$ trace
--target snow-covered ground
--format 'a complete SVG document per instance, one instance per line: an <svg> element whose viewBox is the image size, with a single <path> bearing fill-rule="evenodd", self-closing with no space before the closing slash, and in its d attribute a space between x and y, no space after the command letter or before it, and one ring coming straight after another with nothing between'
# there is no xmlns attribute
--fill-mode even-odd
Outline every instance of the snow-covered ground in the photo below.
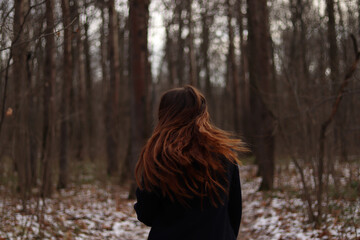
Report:
<svg viewBox="0 0 360 240"><path fill-rule="evenodd" d="M149 229L137 220L133 208L134 201L127 200L127 190L115 187L100 188L99 186L85 185L80 188L69 189L61 192L52 199L47 199L44 205L42 200L37 201L33 201L26 212L20 211L22 205L5 203L6 210L0 218L0 239L102 239L106 239L137 240L146 239Z"/></svg>
<svg viewBox="0 0 360 240"><path fill-rule="evenodd" d="M102 186L96 184L70 188L54 195L52 199L40 200L33 200L27 204L27 211L22 211L22 204L4 196L0 196L0 240L5 239L108 239L131 240L146 240L149 228L137 221L133 207L134 201L127 199L127 189L114 186ZM360 239L360 198L355 204L347 201L329 200L330 206L338 206L340 210L348 209L348 216L329 216L323 229L314 229L313 224L306 223L306 207L301 199L284 191L275 191L271 193L257 192L260 184L260 178L255 177L256 168L252 166L244 166L240 169L243 198L243 216L238 239L244 240L257 239L255 240L268 239L272 240L289 239L309 240L316 239ZM298 181L295 176L288 178L290 184L296 185Z"/></svg>
<svg viewBox="0 0 360 240"><path fill-rule="evenodd" d="M302 199L292 196L285 192L277 191L270 193L263 193L257 191L260 185L261 179L254 177L257 169L253 166L244 166L239 168L242 181L243 205L243 216L238 240L313 240L332 239L355 240L360 240L360 196L355 203L342 200L329 200L329 206L334 206L345 212L348 210L346 217L343 214L341 222L338 217L329 215L325 223L321 229L315 229L313 224L307 222L306 209L306 205ZM290 176L286 175L286 183L281 184L299 187L300 185L298 176L295 174ZM290 170L295 167L290 165Z"/></svg>

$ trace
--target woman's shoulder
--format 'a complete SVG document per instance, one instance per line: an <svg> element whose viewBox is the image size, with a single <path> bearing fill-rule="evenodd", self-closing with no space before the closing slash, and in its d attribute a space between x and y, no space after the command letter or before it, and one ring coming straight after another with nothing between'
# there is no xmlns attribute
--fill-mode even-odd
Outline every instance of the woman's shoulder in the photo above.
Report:
<svg viewBox="0 0 360 240"><path fill-rule="evenodd" d="M234 160L228 159L225 155L221 154L216 154L215 156L220 160L222 164L225 168L225 169L229 170L233 170L237 168L238 167L238 163Z"/></svg>

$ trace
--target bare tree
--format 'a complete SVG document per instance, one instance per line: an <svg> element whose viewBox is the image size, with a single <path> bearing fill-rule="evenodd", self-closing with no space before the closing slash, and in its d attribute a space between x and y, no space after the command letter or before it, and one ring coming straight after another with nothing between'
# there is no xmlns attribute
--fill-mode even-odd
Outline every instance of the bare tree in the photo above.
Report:
<svg viewBox="0 0 360 240"><path fill-rule="evenodd" d="M55 76L55 41L53 32L54 24L54 4L53 0L47 0L46 3L46 27L45 32L46 36L45 57L44 78L43 113L43 125L42 154L43 172L42 195L46 197L50 196L52 192L52 185L53 169L52 165L54 161L54 157L53 153L54 149L53 146L55 126L54 125L54 98Z"/></svg>
<svg viewBox="0 0 360 240"><path fill-rule="evenodd" d="M130 12L129 16L130 24L130 79L132 88L131 97L131 158L130 169L133 174L134 172L136 163L142 147L147 137L148 129L146 129L148 119L146 105L147 107L148 79L148 60L147 39L148 35L147 33L149 13L149 8L150 0L130 0ZM135 191L135 182L130 192L129 197L134 197Z"/></svg>
<svg viewBox="0 0 360 240"><path fill-rule="evenodd" d="M177 59L176 61L178 86L182 86L184 83L184 52L185 42L182 36L183 32L184 22L182 15L184 9L184 5L185 1L181 0L176 0L176 10L175 8L177 19L178 27L177 48Z"/></svg>
<svg viewBox="0 0 360 240"><path fill-rule="evenodd" d="M87 127L88 149L89 157L93 162L94 158L94 153L95 149L94 142L94 125L93 100L93 71L91 67L91 60L92 62L90 51L89 28L89 19L87 11L88 5L87 0L84 0L84 7L86 19L84 25L84 42L85 64L85 73L86 95L86 117Z"/></svg>
<svg viewBox="0 0 360 240"><path fill-rule="evenodd" d="M250 121L249 116L250 116L249 105L249 83L247 75L248 70L247 67L246 41L244 37L245 24L244 23L244 14L242 9L245 4L244 0L237 0L236 4L237 8L237 21L239 29L239 35L240 39L239 43L240 55L240 78L239 83L240 87L241 94L240 92L241 102L241 126L243 137L244 135L246 140L250 135L249 130Z"/></svg>
<svg viewBox="0 0 360 240"><path fill-rule="evenodd" d="M30 161L28 138L29 130L26 126L27 109L26 100L23 96L26 88L27 76L28 69L27 68L28 63L27 58L28 58L27 54L28 48L24 41L26 39L25 26L26 17L29 7L28 3L25 1L16 1L14 6L15 10L13 30L14 28L13 44L15 41L18 45L11 49L13 57L13 70L14 88L13 88L15 119L15 131L11 135L15 140L14 142L23 146L23 151L14 151L15 166L19 176L18 185L22 199L25 200L29 197L29 192L31 184L31 173L29 165ZM23 208L25 209L26 206L23 200Z"/></svg>
<svg viewBox="0 0 360 240"><path fill-rule="evenodd" d="M176 74L176 69L174 59L173 49L174 47L174 42L171 35L170 34L170 24L167 24L167 26L165 30L166 31L165 50L166 59L169 76L168 78L169 84L168 82L169 87L173 87L175 86Z"/></svg>
<svg viewBox="0 0 360 240"><path fill-rule="evenodd" d="M107 167L107 171L108 175L115 175L118 170L118 148L117 144L119 136L118 137L119 129L118 123L119 117L118 113L119 101L119 86L120 82L119 61L118 34L117 18L117 14L115 9L114 0L110 0L108 3L109 19L109 23L108 27L109 31L108 42L109 51L110 67L110 84L108 89L107 112L108 121L106 125L107 155L108 163Z"/></svg>
<svg viewBox="0 0 360 240"><path fill-rule="evenodd" d="M71 43L71 34L70 17L69 0L62 0L61 5L62 9L63 25L65 26L64 33L64 39L63 72L63 76L62 91L60 107L61 120L60 129L60 142L59 173L58 188L64 188L67 186L68 176L68 125L69 108L70 92L72 82L72 66Z"/></svg>
<svg viewBox="0 0 360 240"><path fill-rule="evenodd" d="M229 0L226 1L227 7L227 22L229 41L227 66L228 68L227 72L229 80L229 86L232 90L232 100L233 110L232 108L233 113L234 121L233 119L234 129L237 134L241 133L240 132L240 97L239 78L239 74L238 67L236 61L235 49L234 40L234 29L232 25L233 13L233 6Z"/></svg>
<svg viewBox="0 0 360 240"><path fill-rule="evenodd" d="M196 56L194 46L194 40L193 25L194 25L193 21L192 12L193 12L192 7L192 0L187 0L186 5L187 3L188 30L189 32L187 38L188 38L189 52L189 83L194 86L198 85L197 75L197 71Z"/></svg>
<svg viewBox="0 0 360 240"><path fill-rule="evenodd" d="M74 88L71 88L70 98L71 96L71 102L75 102L71 106L71 115L76 115L77 117L72 122L72 126L73 140L72 145L74 146L75 154L75 158L80 161L84 161L86 154L86 126L87 126L85 110L86 106L85 100L86 100L85 68L84 59L84 46L82 38L82 25L80 19L80 10L79 1L73 1L70 7L71 18L75 20L73 25L74 29L74 36L72 45L73 65L73 72Z"/></svg>
<svg viewBox="0 0 360 240"><path fill-rule="evenodd" d="M201 40L202 40L200 48L201 66L202 70L204 73L203 82L204 80L204 91L207 98L210 113L213 114L214 112L214 104L213 87L211 81L210 63L211 63L210 57L211 35L210 37L211 32L210 29L214 22L214 14L211 10L211 4L207 1L202 1L200 2L203 7L201 14Z"/></svg>
<svg viewBox="0 0 360 240"><path fill-rule="evenodd" d="M257 1L247 0L248 10L248 23L249 39L248 43L249 51L249 63L250 85L250 103L252 115L252 138L255 156L259 167L259 171L262 181L260 189L265 190L273 188L274 168L274 150L275 146L274 135L274 128L273 119L266 103L271 86L270 55L268 40L269 38L269 24L267 4L267 0L261 0Z"/></svg>

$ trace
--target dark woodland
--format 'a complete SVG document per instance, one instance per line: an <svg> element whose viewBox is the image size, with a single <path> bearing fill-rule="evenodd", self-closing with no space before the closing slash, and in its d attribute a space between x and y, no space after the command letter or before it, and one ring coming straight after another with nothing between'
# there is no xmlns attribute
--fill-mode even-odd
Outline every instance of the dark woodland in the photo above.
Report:
<svg viewBox="0 0 360 240"><path fill-rule="evenodd" d="M170 88L191 85L199 89L206 97L212 122L217 126L234 134L245 142L252 153L241 156L240 172L243 195L243 214L238 239L360 239L360 47L360 0L90 0L0 0L0 239L45 239L53 237L62 239L146 239L149 229L137 222L132 207L136 187L134 171L141 150L157 121L157 108L162 93Z"/></svg>

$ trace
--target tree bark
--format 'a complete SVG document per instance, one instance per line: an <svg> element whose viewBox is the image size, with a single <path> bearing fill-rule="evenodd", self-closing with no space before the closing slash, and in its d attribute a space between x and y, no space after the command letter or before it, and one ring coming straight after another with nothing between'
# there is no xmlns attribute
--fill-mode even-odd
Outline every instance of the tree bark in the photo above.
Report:
<svg viewBox="0 0 360 240"><path fill-rule="evenodd" d="M202 36L201 53L202 59L203 57L202 63L202 67L205 73L204 77L205 83L205 95L207 98L210 113L213 113L213 108L214 108L213 104L212 87L210 79L210 62L209 55L210 37L210 33L209 29L213 23L213 19L209 14L209 10L208 1L201 1L204 6L204 10L201 14L202 31L201 36Z"/></svg>
<svg viewBox="0 0 360 240"><path fill-rule="evenodd" d="M115 176L116 173L118 173L118 145L119 135L118 137L119 129L118 121L119 119L119 109L118 111L119 103L119 88L120 80L119 63L119 59L118 36L117 15L114 4L114 0L110 0L108 3L109 17L109 27L108 25L109 33L108 40L110 67L110 82L108 98L107 103L107 109L108 123L106 124L107 154L107 158L108 162L107 167L107 172L109 176Z"/></svg>
<svg viewBox="0 0 360 240"><path fill-rule="evenodd" d="M101 51L101 60L102 80L102 91L103 109L106 110L107 100L106 102L106 97L108 93L108 74L107 57L107 53L106 49L107 49L106 39L106 35L105 31L106 25L105 12L104 5L101 9L101 13L102 25L100 29L101 39L100 45ZM107 114L105 110L103 115L104 117L104 122L105 126L107 124L106 119Z"/></svg>
<svg viewBox="0 0 360 240"><path fill-rule="evenodd" d="M335 95L338 89L339 73L338 64L339 64L337 43L336 42L335 17L334 8L334 0L326 0L326 6L328 21L327 25L328 27L327 34L329 46L329 64L331 71L330 75L331 81L331 93ZM324 122L321 126L320 136L319 143L320 146L317 172L318 182L317 203L318 213L317 218L317 222L319 225L322 221L322 202L324 183L323 184L324 168L324 163L325 159L324 157L325 133L328 126L331 120ZM340 125L339 118L337 115L334 120L337 124L333 127L335 128L334 134L335 146L337 143L337 138L342 135L337 127L341 126ZM334 165L332 158L329 158L329 163L328 161L330 171L334 172L331 165Z"/></svg>
<svg viewBox="0 0 360 240"><path fill-rule="evenodd" d="M55 76L55 40L53 31L54 25L54 4L53 0L46 0L46 27L45 32L46 36L45 55L44 78L43 113L43 140L42 144L43 148L42 153L43 172L42 193L41 191L43 197L47 197L51 196L52 191L53 161L53 151L54 129L54 98Z"/></svg>
<svg viewBox="0 0 360 240"><path fill-rule="evenodd" d="M360 0L358 0L358 5L357 3L358 6L358 10L357 8L358 12L358 33L360 37Z"/></svg>
<svg viewBox="0 0 360 240"><path fill-rule="evenodd" d="M334 0L326 0L326 7L328 18L327 26L328 26L327 36L329 45L328 53L329 55L329 65L331 70L330 74L331 84L331 94L335 95L337 90L339 86L340 76L339 66L340 64L338 47L336 37L337 35L336 30L335 13L334 4ZM339 114L335 117L334 128L334 140L335 148L340 148L340 154L341 160L346 161L347 158L346 147L344 132L345 110L346 109L339 109ZM330 171L334 176L335 172L334 167L335 163L333 162L329 162ZM329 158L330 161L333 161L333 158Z"/></svg>
<svg viewBox="0 0 360 240"><path fill-rule="evenodd" d="M240 44L239 49L240 47L240 78L239 82L241 94L241 120L242 134L246 140L248 139L250 134L249 130L250 122L250 113L249 108L250 110L249 97L249 84L247 76L246 78L247 68L247 62L246 45L246 41L244 38L244 21L243 23L244 16L242 12L242 7L244 3L243 0L237 0L237 5L238 9L237 20L239 28Z"/></svg>
<svg viewBox="0 0 360 240"><path fill-rule="evenodd" d="M86 139L85 135L87 123L86 122L85 112L86 112L85 98L86 90L85 77L84 54L84 49L83 45L80 19L80 15L78 1L73 1L73 5L70 5L70 9L72 16L76 19L74 23L76 36L74 37L73 50L73 62L74 80L76 88L73 90L71 90L71 102L76 103L72 105L71 114L77 116L74 120L72 129L74 133L73 145L75 152L75 158L79 161L83 161L85 158L85 143Z"/></svg>
<svg viewBox="0 0 360 240"><path fill-rule="evenodd" d="M270 54L268 41L269 37L269 25L267 4L267 0L259 0L255 1L251 0L247 0L248 10L248 23L249 39L248 43L249 49L249 63L250 85L250 102L252 114L252 135L254 146L254 151L259 167L259 171L262 181L260 188L262 190L272 189L273 185L274 171L274 149L275 145L273 131L274 131L273 120L265 99L271 88Z"/></svg>
<svg viewBox="0 0 360 240"><path fill-rule="evenodd" d="M328 0L326 1L328 20L328 24L327 22L328 28L327 34L329 45L329 64L331 71L330 76L331 80L331 84L332 94L335 94L337 90L339 83L338 85L339 77L339 68L338 70L339 63L338 50L336 38L336 28L334 6L334 1L332 0Z"/></svg>
<svg viewBox="0 0 360 240"><path fill-rule="evenodd" d="M170 29L170 25L169 23L165 30L166 32L166 55L166 59L168 70L169 81L168 84L168 88L172 88L175 86L176 74L176 68L174 65L174 58L173 51L174 45L172 37L171 38L169 27Z"/></svg>
<svg viewBox="0 0 360 240"><path fill-rule="evenodd" d="M187 0L187 5L188 27L189 31L188 35L189 53L189 83L194 86L197 87L198 83L197 74L197 68L195 51L194 46L193 26L192 11L192 0Z"/></svg>
<svg viewBox="0 0 360 240"><path fill-rule="evenodd" d="M64 50L63 63L63 74L62 93L60 107L61 120L60 129L60 143L59 172L58 189L67 188L68 172L68 121L67 119L69 115L70 95L70 91L72 83L72 67L71 44L71 34L70 17L69 0L62 0L61 4L63 17L63 25L65 26L64 33L64 39L63 46Z"/></svg>
<svg viewBox="0 0 360 240"><path fill-rule="evenodd" d="M130 78L132 90L131 97L131 117L132 121L131 132L131 158L130 169L132 174L134 174L135 166L139 156L141 149L145 142L148 130L146 128L148 119L146 105L147 107L148 79L148 56L147 43L148 33L147 33L149 13L149 8L150 0L130 0L130 15L129 13L130 22ZM134 198L135 186L134 175L133 177L133 181L132 188L129 194L129 198Z"/></svg>
<svg viewBox="0 0 360 240"><path fill-rule="evenodd" d="M227 23L229 40L228 57L228 72L230 80L229 82L231 86L232 90L233 109L234 125L234 129L237 134L241 133L240 132L240 96L239 81L239 77L238 68L236 62L234 39L234 31L233 27L231 23L233 16L232 9L233 7L229 0L226 1L227 7Z"/></svg>
<svg viewBox="0 0 360 240"><path fill-rule="evenodd" d="M184 84L184 51L185 43L183 38L182 37L183 28L184 22L182 16L183 9L184 7L183 0L176 0L176 12L178 19L178 29L177 48L177 62L176 60L177 68L177 74L178 86L183 86Z"/></svg>
<svg viewBox="0 0 360 240"><path fill-rule="evenodd" d="M88 148L88 152L90 160L93 161L95 152L94 139L94 129L93 98L93 72L91 66L91 60L90 47L88 29L89 31L89 25L87 17L84 26L84 41L85 63L85 73L86 95L86 116L87 128ZM85 0L85 15L87 12L87 3Z"/></svg>
<svg viewBox="0 0 360 240"><path fill-rule="evenodd" d="M16 47L12 47L11 52L9 57L11 58L11 53L13 56L13 71L14 93L14 116L15 128L11 136L15 138L15 144L14 148L21 146L22 150L14 151L15 166L18 174L18 187L23 203L23 210L26 206L24 200L28 199L29 197L31 186L31 180L32 180L30 167L31 155L30 147L28 142L29 136L28 119L26 119L28 113L26 104L28 103L24 97L27 79L27 50L28 52L27 46L24 42L26 37L25 28L26 15L29 7L27 1L23 0L18 0L14 2L15 13L13 26L14 28L14 35L12 41L18 44Z"/></svg>

